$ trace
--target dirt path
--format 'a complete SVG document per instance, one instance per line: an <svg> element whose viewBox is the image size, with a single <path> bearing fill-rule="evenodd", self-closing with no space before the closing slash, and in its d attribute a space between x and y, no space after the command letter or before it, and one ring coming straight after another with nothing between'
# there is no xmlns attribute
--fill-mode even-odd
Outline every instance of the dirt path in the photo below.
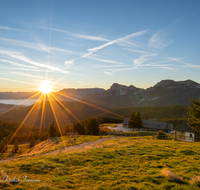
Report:
<svg viewBox="0 0 200 190"><path fill-rule="evenodd" d="M120 132L131 132L134 130L127 127L123 127L123 124L114 124L117 126L113 128L114 127L106 126L107 127L112 130L114 130Z"/></svg>
<svg viewBox="0 0 200 190"><path fill-rule="evenodd" d="M99 144L105 141L112 139L119 138L123 138L121 137L107 137L109 138L104 138L97 140L83 143L76 145L68 146L62 149L52 151L47 153L37 154L27 156L23 156L16 158L7 159L3 160L0 160L0 164L3 163L11 161L16 160L32 157L45 155L52 154L57 154L63 152L70 152L75 150L79 150L83 151L94 148L98 147Z"/></svg>

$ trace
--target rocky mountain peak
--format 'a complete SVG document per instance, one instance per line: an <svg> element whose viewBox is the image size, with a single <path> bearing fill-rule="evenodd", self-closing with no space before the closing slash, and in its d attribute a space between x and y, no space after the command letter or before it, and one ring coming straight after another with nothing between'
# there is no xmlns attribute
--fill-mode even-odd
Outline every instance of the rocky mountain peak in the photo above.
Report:
<svg viewBox="0 0 200 190"><path fill-rule="evenodd" d="M126 94L128 91L128 87L124 85L121 85L117 83L115 83L110 87L111 88L106 91L110 94L121 95L122 95Z"/></svg>
<svg viewBox="0 0 200 190"><path fill-rule="evenodd" d="M111 87L110 86L110 90L115 90L121 88L127 88L127 86L118 84L119 83L113 83Z"/></svg>
<svg viewBox="0 0 200 190"><path fill-rule="evenodd" d="M163 80L159 82L153 87L164 86L174 85L176 82L172 80Z"/></svg>

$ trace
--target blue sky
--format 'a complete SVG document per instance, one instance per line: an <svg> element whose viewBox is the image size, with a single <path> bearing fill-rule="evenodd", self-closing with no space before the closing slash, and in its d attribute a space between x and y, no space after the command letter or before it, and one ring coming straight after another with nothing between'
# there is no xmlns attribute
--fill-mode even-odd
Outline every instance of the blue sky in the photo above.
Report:
<svg viewBox="0 0 200 190"><path fill-rule="evenodd" d="M170 0L163 1L155 0L144 0L138 1L130 0L90 0L53 0L36 0L32 1L22 0L17 1L13 0L1 1L0 12L0 91L33 91L38 89L38 83L42 82L46 77L48 71L48 81L57 82L54 86L54 90L66 88L86 88L99 87L107 89L114 83L128 85L132 85L142 88L147 88L154 85L161 80L170 79L177 81L190 79L200 83L200 4L200 0L178 0L174 1Z"/></svg>

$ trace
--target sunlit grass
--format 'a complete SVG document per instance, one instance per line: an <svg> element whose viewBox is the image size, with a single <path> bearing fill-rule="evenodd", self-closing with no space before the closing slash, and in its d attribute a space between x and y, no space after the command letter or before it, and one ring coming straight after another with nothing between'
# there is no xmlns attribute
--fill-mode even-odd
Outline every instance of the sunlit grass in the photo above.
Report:
<svg viewBox="0 0 200 190"><path fill-rule="evenodd" d="M66 147L69 146L77 145L82 143L94 141L100 139L100 137L98 136L94 136L80 135L82 136L70 137L72 136L66 137L68 136L50 138L50 139L43 141L39 142L37 139L35 147L31 148L30 150L29 146L29 142L19 144L19 148L22 147L22 154L16 153L12 153L12 148L13 150L14 145L8 145L8 149L7 149L6 153L0 154L0 159L13 158L15 158L21 156L46 153L49 152L56 150L61 150ZM101 138L107 138L112 136L101 136ZM76 140L73 139L75 138Z"/></svg>
<svg viewBox="0 0 200 190"><path fill-rule="evenodd" d="M116 126L116 124L108 123L103 123L105 124L101 124L100 127L109 126L115 128Z"/></svg>
<svg viewBox="0 0 200 190"><path fill-rule="evenodd" d="M16 184L10 184L5 187L1 184L2 189L52 189L192 189L198 189L199 181L199 177L194 176L199 176L200 168L199 169L200 161L200 152L199 143L182 142L169 140L157 140L150 137L132 137L128 138L122 138L110 140L103 142L98 148L90 149L84 152L68 152L68 156L64 153L53 155L40 156L13 161L6 163L2 163L0 167L1 174L11 176L9 177L27 175L29 179L40 179L41 183L25 183L21 182ZM168 168L169 171L180 178L182 182L176 180L174 181L167 176L166 177L162 174L163 168ZM188 148L193 153L188 155Z"/></svg>

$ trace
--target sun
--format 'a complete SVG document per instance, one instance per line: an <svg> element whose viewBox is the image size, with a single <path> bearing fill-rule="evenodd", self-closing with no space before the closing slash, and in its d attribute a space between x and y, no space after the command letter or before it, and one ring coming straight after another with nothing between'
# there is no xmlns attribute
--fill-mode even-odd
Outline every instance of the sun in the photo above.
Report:
<svg viewBox="0 0 200 190"><path fill-rule="evenodd" d="M51 92L53 87L50 83L49 81L45 81L39 85L39 91L43 93L43 94L47 94Z"/></svg>

